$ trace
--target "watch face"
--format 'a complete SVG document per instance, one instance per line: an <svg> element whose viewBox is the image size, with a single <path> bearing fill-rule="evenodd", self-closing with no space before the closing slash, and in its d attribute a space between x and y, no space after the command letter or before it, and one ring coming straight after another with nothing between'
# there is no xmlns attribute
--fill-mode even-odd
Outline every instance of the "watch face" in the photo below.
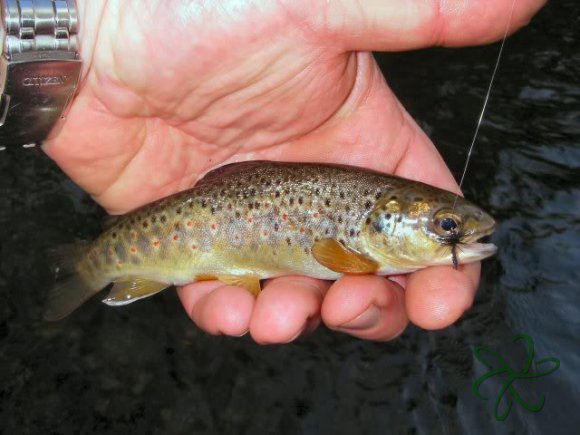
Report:
<svg viewBox="0 0 580 435"><path fill-rule="evenodd" d="M0 7L0 18L1 22L0 29L0 41L2 41L2 52L4 52L6 47L5 48L6 40L6 26L4 16L4 9ZM0 3L4 3L2 2L0 2Z"/></svg>

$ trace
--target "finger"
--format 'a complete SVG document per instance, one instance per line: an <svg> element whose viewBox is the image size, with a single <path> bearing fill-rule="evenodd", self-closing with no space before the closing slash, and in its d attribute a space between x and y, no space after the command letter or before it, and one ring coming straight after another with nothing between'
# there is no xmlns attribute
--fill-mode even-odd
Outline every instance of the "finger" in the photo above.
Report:
<svg viewBox="0 0 580 435"><path fill-rule="evenodd" d="M407 310L411 322L425 329L440 329L449 326L461 317L466 310L470 308L473 303L478 284L480 271L480 262L466 265L461 265L459 271L447 266L433 267L412 273L407 278L406 296Z"/></svg>
<svg viewBox="0 0 580 435"><path fill-rule="evenodd" d="M405 109L388 86L377 63L370 53L358 53L356 85L336 116L328 120L325 125L307 136L292 142L288 148L285 158L306 161L329 161L366 167L382 172L391 173L453 191L458 191L457 184L441 156L431 141ZM266 151L260 156L269 159L279 159L279 155L272 151ZM333 144L340 152L329 153L329 144Z"/></svg>
<svg viewBox="0 0 580 435"><path fill-rule="evenodd" d="M320 321L319 314L323 297L330 284L327 282L305 277L287 276L272 280L266 285L257 299L250 325L250 333L255 341L262 344L285 343L292 341L300 335L317 327Z"/></svg>
<svg viewBox="0 0 580 435"><path fill-rule="evenodd" d="M211 334L217 335L240 336L248 332L251 317L255 302L255 298L246 290L240 287L228 286L216 281L209 281L189 285L178 289L178 294L185 309L192 320L201 328Z"/></svg>
<svg viewBox="0 0 580 435"><path fill-rule="evenodd" d="M316 23L319 27L326 26L334 41L338 37L344 41L347 50L381 51L386 50L406 50L435 45L458 46L487 43L503 37L513 3L508 0L435 0L431 1L417 0L364 0L356 2L327 2L328 10L323 14L311 14L312 19L324 19L324 23ZM534 14L545 4L545 0L517 0L515 4L510 24L510 32L528 23Z"/></svg>
<svg viewBox="0 0 580 435"><path fill-rule="evenodd" d="M399 285L382 277L368 275L370 276L346 276L338 280L329 290L324 300L321 311L323 320L329 328L341 331L360 338L375 340L390 340L401 334L408 324L408 319L406 314L404 292Z"/></svg>

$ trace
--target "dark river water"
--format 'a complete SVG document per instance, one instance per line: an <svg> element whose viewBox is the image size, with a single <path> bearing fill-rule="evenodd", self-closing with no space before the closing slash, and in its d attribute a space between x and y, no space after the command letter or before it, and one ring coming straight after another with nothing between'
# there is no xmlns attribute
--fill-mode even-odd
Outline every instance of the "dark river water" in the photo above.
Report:
<svg viewBox="0 0 580 435"><path fill-rule="evenodd" d="M322 329L292 344L263 347L250 340L208 336L190 323L172 291L117 310L93 301L63 322L48 324L40 320L44 298L53 277L43 254L49 247L98 234L103 213L38 150L8 150L0 154L0 434L168 433L199 434L436 434L473 433L580 434L580 3L575 0L552 1L528 28L509 39L464 186L465 195L489 210L501 224L492 240L500 247L497 257L485 262L482 285L473 308L455 326L432 333L411 326L399 339L388 343L371 343ZM495 46L377 55L390 84L440 149L455 174L460 175L499 47ZM478 379L480 384L481 399L472 390ZM522 333L531 341L513 338ZM512 402L510 413L500 419ZM527 348L534 343L534 356Z"/></svg>

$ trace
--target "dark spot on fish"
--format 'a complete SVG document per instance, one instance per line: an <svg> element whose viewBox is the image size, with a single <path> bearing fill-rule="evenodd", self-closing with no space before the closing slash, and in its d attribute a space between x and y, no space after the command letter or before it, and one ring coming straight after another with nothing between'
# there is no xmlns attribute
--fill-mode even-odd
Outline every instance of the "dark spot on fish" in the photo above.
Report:
<svg viewBox="0 0 580 435"><path fill-rule="evenodd" d="M275 223L274 228L275 231L279 231L279 224L277 223Z"/></svg>
<svg viewBox="0 0 580 435"><path fill-rule="evenodd" d="M318 197L320 194L321 193L319 188L317 188L315 189L315 193Z"/></svg>
<svg viewBox="0 0 580 435"><path fill-rule="evenodd" d="M425 198L418 196L420 197L416 197L415 196L414 201L419 202L423 201L424 199Z"/></svg>
<svg viewBox="0 0 580 435"><path fill-rule="evenodd" d="M377 193L376 191L375 198L377 200L379 200L382 194L381 190L380 192L379 190Z"/></svg>
<svg viewBox="0 0 580 435"><path fill-rule="evenodd" d="M242 218L241 217L241 213L238 211L235 212L235 217L238 219Z"/></svg>
<svg viewBox="0 0 580 435"><path fill-rule="evenodd" d="M331 202L329 198L326 198L325 200L325 204L328 208L329 206L330 208Z"/></svg>
<svg viewBox="0 0 580 435"><path fill-rule="evenodd" d="M179 206L176 210L176 214L181 214L182 212L182 208L180 207Z"/></svg>
<svg viewBox="0 0 580 435"><path fill-rule="evenodd" d="M339 215L337 219L338 223L341 224L343 223L343 219L341 215Z"/></svg>
<svg viewBox="0 0 580 435"><path fill-rule="evenodd" d="M314 239L315 242L318 242L320 239L317 235Z"/></svg>
<svg viewBox="0 0 580 435"><path fill-rule="evenodd" d="M366 201L365 206L366 209L370 209L372 205L371 201Z"/></svg>
<svg viewBox="0 0 580 435"><path fill-rule="evenodd" d="M304 250L305 253L307 254L311 253L310 252L309 248L305 247Z"/></svg>
<svg viewBox="0 0 580 435"><path fill-rule="evenodd" d="M367 189L365 189L363 193L366 197L367 196L370 194L370 191Z"/></svg>
<svg viewBox="0 0 580 435"><path fill-rule="evenodd" d="M349 205L347 205L345 206L345 210L348 214L350 211L351 210Z"/></svg>
<svg viewBox="0 0 580 435"><path fill-rule="evenodd" d="M385 216L386 219L389 220L392 218L392 214L390 213L386 213Z"/></svg>
<svg viewBox="0 0 580 435"><path fill-rule="evenodd" d="M201 207L204 208L207 206L207 201L206 199L202 199L201 202Z"/></svg>
<svg viewBox="0 0 580 435"><path fill-rule="evenodd" d="M254 205L256 209L259 209L261 207L261 203L256 201Z"/></svg>
<svg viewBox="0 0 580 435"><path fill-rule="evenodd" d="M251 197L252 196L255 196L256 192L256 189L254 188L252 188L249 193Z"/></svg>
<svg viewBox="0 0 580 435"><path fill-rule="evenodd" d="M289 205L292 206L294 205L294 198L292 197L290 197L289 201Z"/></svg>
<svg viewBox="0 0 580 435"><path fill-rule="evenodd" d="M123 262L126 260L127 254L126 250L125 250L124 246L119 243L115 245L114 249L117 256L120 261Z"/></svg>
<svg viewBox="0 0 580 435"><path fill-rule="evenodd" d="M402 222L403 219L401 214L399 217L398 215L397 222L400 222L398 223Z"/></svg>
<svg viewBox="0 0 580 435"><path fill-rule="evenodd" d="M251 211L254 207L254 206L253 202L249 202L251 203L248 203L248 207Z"/></svg>
<svg viewBox="0 0 580 435"><path fill-rule="evenodd" d="M151 223L154 224L156 223L157 218L156 216L152 216L151 219Z"/></svg>
<svg viewBox="0 0 580 435"><path fill-rule="evenodd" d="M287 245L290 246L291 246L292 243L290 238L288 237L287 236L286 241Z"/></svg>
<svg viewBox="0 0 580 435"><path fill-rule="evenodd" d="M349 233L350 237L354 237L356 233L354 229L351 229Z"/></svg>
<svg viewBox="0 0 580 435"><path fill-rule="evenodd" d="M372 225L375 231L378 232L382 232L384 228L382 222L379 220L375 220Z"/></svg>
<svg viewBox="0 0 580 435"><path fill-rule="evenodd" d="M344 201L345 197L345 193L342 191L340 191L339 195L341 199L343 199Z"/></svg>
<svg viewBox="0 0 580 435"><path fill-rule="evenodd" d="M133 217L130 221L130 222L133 226L135 224L135 220Z"/></svg>
<svg viewBox="0 0 580 435"><path fill-rule="evenodd" d="M144 227L142 228L147 228L149 225L147 221L144 221L142 225Z"/></svg>
<svg viewBox="0 0 580 435"><path fill-rule="evenodd" d="M160 221L161 223L165 223L167 219L165 215L163 215L160 217Z"/></svg>
<svg viewBox="0 0 580 435"><path fill-rule="evenodd" d="M370 217L366 217L368 218L365 220L365 224L368 225L371 223L371 219Z"/></svg>
<svg viewBox="0 0 580 435"><path fill-rule="evenodd" d="M111 235L114 240L117 236L116 232L113 232Z"/></svg>
<svg viewBox="0 0 580 435"><path fill-rule="evenodd" d="M302 197L299 197L298 200L299 205L303 205L303 201L304 202Z"/></svg>
<svg viewBox="0 0 580 435"><path fill-rule="evenodd" d="M216 212L216 207L214 206L212 206L210 210L210 211L213 216Z"/></svg>

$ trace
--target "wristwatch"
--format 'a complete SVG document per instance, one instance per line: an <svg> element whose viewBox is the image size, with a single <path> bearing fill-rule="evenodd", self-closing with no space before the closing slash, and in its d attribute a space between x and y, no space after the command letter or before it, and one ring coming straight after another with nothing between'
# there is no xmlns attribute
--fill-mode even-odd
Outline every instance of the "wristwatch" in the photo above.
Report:
<svg viewBox="0 0 580 435"><path fill-rule="evenodd" d="M75 0L0 0L1 16L0 39L3 43L0 61L0 148L13 145L28 145L42 142L64 115L76 91L81 71L81 62L78 51L78 18Z"/></svg>

